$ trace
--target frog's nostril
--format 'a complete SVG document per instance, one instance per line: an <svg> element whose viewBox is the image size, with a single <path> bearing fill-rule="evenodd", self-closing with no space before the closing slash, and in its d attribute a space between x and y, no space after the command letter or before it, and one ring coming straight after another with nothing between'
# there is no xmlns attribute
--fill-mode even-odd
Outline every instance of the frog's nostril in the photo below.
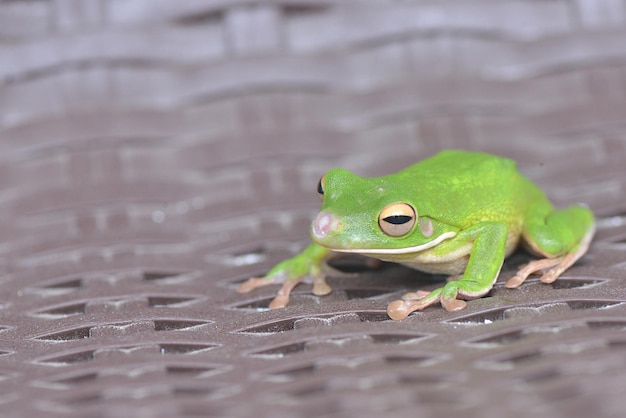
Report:
<svg viewBox="0 0 626 418"><path fill-rule="evenodd" d="M325 212L320 212L315 218L312 223L311 229L313 235L319 238L323 238L327 236L328 233L331 229L333 224L334 218L332 214Z"/></svg>

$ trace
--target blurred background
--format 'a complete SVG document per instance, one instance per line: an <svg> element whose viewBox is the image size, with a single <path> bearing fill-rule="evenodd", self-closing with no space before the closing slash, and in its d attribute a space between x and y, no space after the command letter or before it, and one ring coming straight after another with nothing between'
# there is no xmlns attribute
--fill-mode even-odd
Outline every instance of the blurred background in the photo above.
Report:
<svg viewBox="0 0 626 418"><path fill-rule="evenodd" d="M0 395L0 416L276 416L374 416L407 413L423 416L619 416L625 405L626 287L626 1L622 0L271 0L124 0L0 0ZM598 235L589 255L552 286L532 281L514 292L498 284L489 297L469 303L467 310L453 315L434 307L397 323L385 316L385 305L406 291L433 285L431 277L391 265L375 271L358 263L347 267L361 276L329 279L335 290L329 297L311 297L309 285L299 285L288 308L274 312L266 308L277 288L260 289L244 296L234 292L237 284L301 249L308 241L308 224L318 209L317 181L327 169L340 166L363 176L389 174L447 147L485 151L516 159L522 171L539 184L558 206L585 201L598 216ZM503 277L529 258L519 253L504 266Z"/></svg>

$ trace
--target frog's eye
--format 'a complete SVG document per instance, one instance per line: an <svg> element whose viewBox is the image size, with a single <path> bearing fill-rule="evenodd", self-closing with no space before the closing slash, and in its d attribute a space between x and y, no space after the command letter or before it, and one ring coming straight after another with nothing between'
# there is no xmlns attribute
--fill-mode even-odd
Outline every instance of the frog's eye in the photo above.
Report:
<svg viewBox="0 0 626 418"><path fill-rule="evenodd" d="M413 207L405 203L394 203L384 208L379 215L379 225L381 229L387 236L398 237L405 235L411 231L415 224L417 216Z"/></svg>
<svg viewBox="0 0 626 418"><path fill-rule="evenodd" d="M318 183L317 190L319 196L321 200L323 200L324 192L325 175L323 176L322 176Z"/></svg>

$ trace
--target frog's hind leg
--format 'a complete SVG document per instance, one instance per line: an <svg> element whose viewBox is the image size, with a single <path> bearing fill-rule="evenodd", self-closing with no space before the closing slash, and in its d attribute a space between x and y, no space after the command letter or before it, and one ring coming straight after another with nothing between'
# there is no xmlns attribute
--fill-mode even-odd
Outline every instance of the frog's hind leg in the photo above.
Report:
<svg viewBox="0 0 626 418"><path fill-rule="evenodd" d="M533 261L518 271L515 276L505 282L506 288L515 288L519 286L532 274L539 272L543 272L540 280L545 283L552 283L565 271L570 267L587 252L595 231L593 216L590 210L581 206L574 206L564 210L555 211L542 219L535 214L523 232L524 241L531 251L546 258Z"/></svg>

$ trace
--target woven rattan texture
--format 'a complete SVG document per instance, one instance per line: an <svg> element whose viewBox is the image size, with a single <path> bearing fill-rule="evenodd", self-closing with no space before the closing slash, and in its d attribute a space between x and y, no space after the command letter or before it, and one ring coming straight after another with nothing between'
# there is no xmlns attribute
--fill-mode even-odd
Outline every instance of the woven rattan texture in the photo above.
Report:
<svg viewBox="0 0 626 418"><path fill-rule="evenodd" d="M624 417L626 394L626 1L618 0L323 1L100 0L0 1L0 417L328 416ZM354 275L328 279L335 291L327 297L310 296L310 285L299 285L287 309L271 311L266 308L277 288L264 288L243 296L234 292L238 283L266 269L306 245L308 224L319 205L314 186L324 170L339 165L364 176L390 173L442 149L453 147L491 152L517 159L521 169L543 187L558 206L585 201L598 215L598 234L588 255L551 286L533 280L513 291L498 283L488 297L468 303L467 310L452 315L435 306L397 323L386 318L385 305L406 291L437 286L429 275L390 265L374 269L357 259L343 266ZM530 258L521 252L505 263L501 281Z"/></svg>

